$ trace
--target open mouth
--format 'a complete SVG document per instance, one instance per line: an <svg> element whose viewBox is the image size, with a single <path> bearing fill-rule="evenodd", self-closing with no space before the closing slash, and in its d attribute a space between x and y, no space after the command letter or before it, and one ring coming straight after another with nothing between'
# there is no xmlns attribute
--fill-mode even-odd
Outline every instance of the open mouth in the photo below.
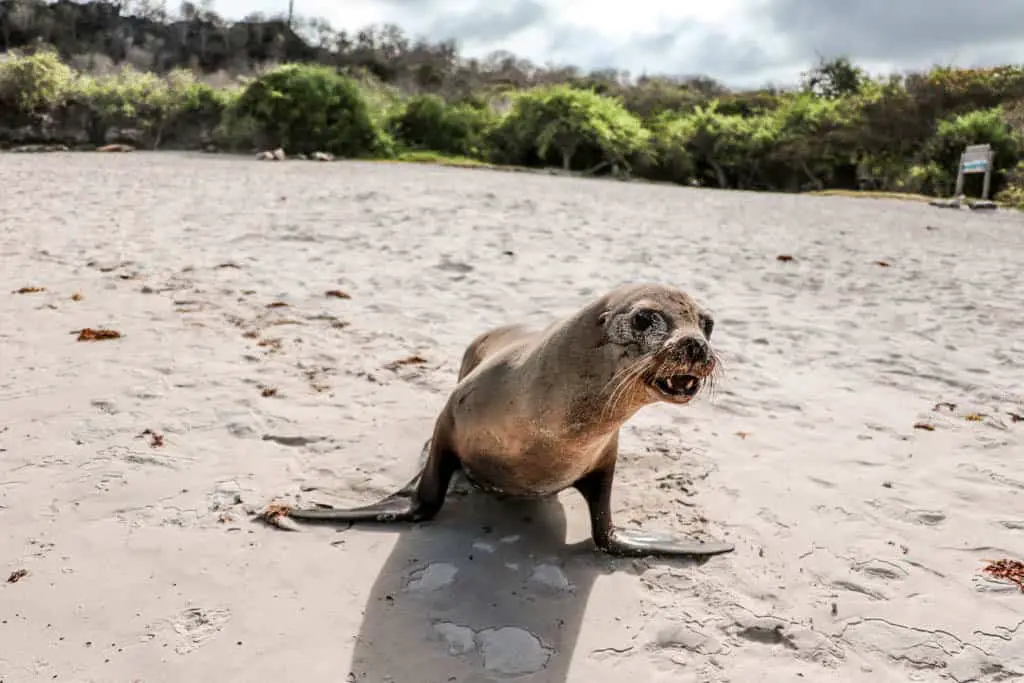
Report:
<svg viewBox="0 0 1024 683"><path fill-rule="evenodd" d="M701 386L701 380L697 376L686 374L681 374L668 377L656 379L652 384L659 392L668 397L677 398L692 397L698 392Z"/></svg>

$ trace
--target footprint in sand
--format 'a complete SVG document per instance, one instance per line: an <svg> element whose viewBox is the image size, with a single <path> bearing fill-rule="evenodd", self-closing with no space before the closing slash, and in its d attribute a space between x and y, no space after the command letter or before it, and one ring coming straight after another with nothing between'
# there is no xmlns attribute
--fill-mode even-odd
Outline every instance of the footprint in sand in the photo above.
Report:
<svg viewBox="0 0 1024 683"><path fill-rule="evenodd" d="M220 632L231 618L230 610L223 608L204 609L200 608L189 608L180 613L171 620L171 626L181 639L175 650L178 654L187 654L203 646Z"/></svg>

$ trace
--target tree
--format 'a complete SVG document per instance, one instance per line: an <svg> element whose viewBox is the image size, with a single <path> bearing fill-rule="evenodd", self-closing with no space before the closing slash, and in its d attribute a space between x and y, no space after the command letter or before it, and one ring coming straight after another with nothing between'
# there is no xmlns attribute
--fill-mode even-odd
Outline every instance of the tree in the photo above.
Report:
<svg viewBox="0 0 1024 683"><path fill-rule="evenodd" d="M804 90L827 99L833 99L856 94L861 91L862 83L867 79L864 71L854 65L845 55L828 60L821 58L817 66L804 75Z"/></svg>

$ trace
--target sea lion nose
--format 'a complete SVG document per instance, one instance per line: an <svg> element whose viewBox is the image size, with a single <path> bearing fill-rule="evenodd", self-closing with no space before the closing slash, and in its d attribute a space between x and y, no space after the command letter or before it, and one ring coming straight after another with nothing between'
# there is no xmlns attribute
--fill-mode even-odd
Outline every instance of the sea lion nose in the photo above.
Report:
<svg viewBox="0 0 1024 683"><path fill-rule="evenodd" d="M679 343L679 348L681 353L688 362L693 363L704 363L710 358L710 350L706 341L700 337L692 336L686 336Z"/></svg>

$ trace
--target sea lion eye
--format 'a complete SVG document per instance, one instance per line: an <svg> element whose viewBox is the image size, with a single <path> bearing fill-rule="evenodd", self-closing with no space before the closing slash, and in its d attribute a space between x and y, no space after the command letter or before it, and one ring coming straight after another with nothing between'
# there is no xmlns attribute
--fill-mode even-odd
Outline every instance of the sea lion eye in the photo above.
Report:
<svg viewBox="0 0 1024 683"><path fill-rule="evenodd" d="M633 315L632 324L636 331L643 332L650 328L654 324L657 314L657 313L648 309L643 309L638 311Z"/></svg>

